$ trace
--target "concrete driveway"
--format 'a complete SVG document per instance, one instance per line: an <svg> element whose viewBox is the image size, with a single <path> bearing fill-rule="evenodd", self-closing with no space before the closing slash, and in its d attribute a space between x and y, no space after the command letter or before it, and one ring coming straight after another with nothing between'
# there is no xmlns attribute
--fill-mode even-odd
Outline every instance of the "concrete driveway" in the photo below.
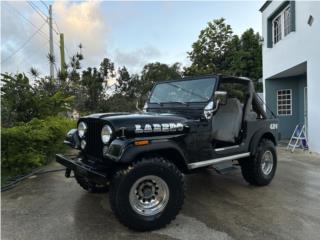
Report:
<svg viewBox="0 0 320 240"><path fill-rule="evenodd" d="M116 219L110 209L107 194L90 194L81 189L76 183L74 179L66 179L63 172L50 173L31 178L21 183L17 187L2 194L2 239L31 239L35 240L52 239L150 239L178 239L182 240L195 239L199 240L242 239L319 239L320 233L320 157L301 152L292 154L280 149L277 175L269 187L254 187L245 183L239 170L227 175L219 175L212 171L208 171L195 175L186 176L187 188L186 201L182 211L178 216L167 228L148 233L139 233L131 231L121 225ZM59 164L55 163L48 168L59 168Z"/></svg>

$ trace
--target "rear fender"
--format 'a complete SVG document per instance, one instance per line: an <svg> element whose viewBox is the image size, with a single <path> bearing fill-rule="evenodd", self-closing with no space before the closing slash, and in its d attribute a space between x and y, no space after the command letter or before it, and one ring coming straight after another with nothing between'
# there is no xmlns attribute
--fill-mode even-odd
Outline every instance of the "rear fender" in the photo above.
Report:
<svg viewBox="0 0 320 240"><path fill-rule="evenodd" d="M255 155L259 144L261 140L261 139L265 138L271 140L274 144L276 147L277 143L277 138L276 138L274 133L267 128L262 128L264 129L261 129L254 134L251 140L249 149L251 154L251 155Z"/></svg>

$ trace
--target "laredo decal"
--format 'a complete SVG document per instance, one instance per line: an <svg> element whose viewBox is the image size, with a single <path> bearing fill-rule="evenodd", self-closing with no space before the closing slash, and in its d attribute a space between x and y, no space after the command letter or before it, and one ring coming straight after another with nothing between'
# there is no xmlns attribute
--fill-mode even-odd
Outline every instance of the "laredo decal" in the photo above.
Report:
<svg viewBox="0 0 320 240"><path fill-rule="evenodd" d="M183 131L184 125L181 123L165 123L161 124L145 124L143 128L142 125L139 124L135 124L135 133L148 133L155 132L153 133L160 132L170 132Z"/></svg>

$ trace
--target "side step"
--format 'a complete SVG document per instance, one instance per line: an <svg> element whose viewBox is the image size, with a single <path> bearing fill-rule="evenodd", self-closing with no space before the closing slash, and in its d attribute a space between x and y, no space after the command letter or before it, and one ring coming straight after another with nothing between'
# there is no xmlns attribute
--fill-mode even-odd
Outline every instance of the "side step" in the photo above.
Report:
<svg viewBox="0 0 320 240"><path fill-rule="evenodd" d="M250 152L246 152L248 153L243 153L229 156L225 157L219 158L203 161L192 163L188 164L188 168L190 169L194 169L202 167L204 167L212 165L223 162L227 161L234 160L250 156Z"/></svg>

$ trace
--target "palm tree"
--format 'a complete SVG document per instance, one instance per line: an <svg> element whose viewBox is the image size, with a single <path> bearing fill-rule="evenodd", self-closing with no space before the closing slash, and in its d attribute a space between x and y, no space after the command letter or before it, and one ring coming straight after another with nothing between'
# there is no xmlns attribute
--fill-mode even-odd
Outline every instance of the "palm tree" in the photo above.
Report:
<svg viewBox="0 0 320 240"><path fill-rule="evenodd" d="M30 69L30 73L34 78L34 80L38 80L37 79L40 75L40 74L39 70L34 67L31 67Z"/></svg>
<svg viewBox="0 0 320 240"><path fill-rule="evenodd" d="M65 72L63 72L59 69L58 68L57 74L57 78L61 84L62 83L65 82L67 77L67 73Z"/></svg>
<svg viewBox="0 0 320 240"><path fill-rule="evenodd" d="M56 61L55 56L52 54L48 53L47 56L48 60L50 64L54 64L55 66Z"/></svg>

